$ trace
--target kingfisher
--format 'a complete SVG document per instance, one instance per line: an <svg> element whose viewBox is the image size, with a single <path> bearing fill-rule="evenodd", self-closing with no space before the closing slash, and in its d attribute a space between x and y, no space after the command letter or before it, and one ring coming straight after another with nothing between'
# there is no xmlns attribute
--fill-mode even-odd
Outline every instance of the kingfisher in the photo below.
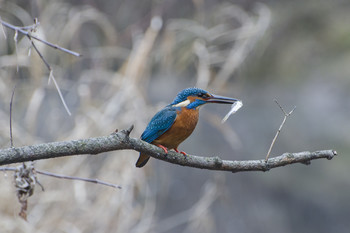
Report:
<svg viewBox="0 0 350 233"><path fill-rule="evenodd" d="M199 88L194 87L185 89L179 92L171 104L168 105L157 113L153 117L142 134L140 139L142 140L155 145L163 149L166 154L169 149L174 149L177 153L179 144L181 143L192 134L197 124L199 116L199 108L205 104L209 103L232 104L240 100L232 98L215 95ZM141 153L136 163L136 167L143 167L148 161L150 157L146 154ZM184 151L179 152L186 155Z"/></svg>

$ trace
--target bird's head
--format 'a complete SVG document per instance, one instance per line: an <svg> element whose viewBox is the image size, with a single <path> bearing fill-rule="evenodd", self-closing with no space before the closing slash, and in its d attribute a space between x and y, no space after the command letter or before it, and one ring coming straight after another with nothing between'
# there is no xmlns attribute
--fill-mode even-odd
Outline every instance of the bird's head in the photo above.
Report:
<svg viewBox="0 0 350 233"><path fill-rule="evenodd" d="M238 100L233 98L225 97L212 94L206 91L199 88L188 88L179 92L174 100L170 105L176 107L185 107L189 109L195 109L207 103L215 103L228 104L232 104Z"/></svg>

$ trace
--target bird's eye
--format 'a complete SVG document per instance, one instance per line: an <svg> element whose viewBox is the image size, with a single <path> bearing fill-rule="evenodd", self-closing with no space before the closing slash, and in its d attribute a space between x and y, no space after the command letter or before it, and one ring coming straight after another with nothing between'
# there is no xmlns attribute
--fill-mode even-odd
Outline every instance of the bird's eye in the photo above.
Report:
<svg viewBox="0 0 350 233"><path fill-rule="evenodd" d="M201 97L205 97L205 94L203 93L198 93L198 95L196 96L203 98Z"/></svg>

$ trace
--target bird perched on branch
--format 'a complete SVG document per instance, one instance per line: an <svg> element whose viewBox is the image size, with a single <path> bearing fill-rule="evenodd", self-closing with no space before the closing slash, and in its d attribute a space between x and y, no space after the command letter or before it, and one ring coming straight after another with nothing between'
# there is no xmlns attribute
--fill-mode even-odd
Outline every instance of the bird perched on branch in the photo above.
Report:
<svg viewBox="0 0 350 233"><path fill-rule="evenodd" d="M158 112L151 120L141 136L141 139L149 143L156 145L161 148L168 154L168 149L173 149L178 152L178 146L188 137L189 137L195 128L199 117L199 107L205 104L210 103L232 104L239 100L212 94L204 90L197 88L188 88L179 92L173 102ZM139 159L136 163L136 167L143 167L149 160L150 156L140 153ZM185 155L185 152L180 152Z"/></svg>

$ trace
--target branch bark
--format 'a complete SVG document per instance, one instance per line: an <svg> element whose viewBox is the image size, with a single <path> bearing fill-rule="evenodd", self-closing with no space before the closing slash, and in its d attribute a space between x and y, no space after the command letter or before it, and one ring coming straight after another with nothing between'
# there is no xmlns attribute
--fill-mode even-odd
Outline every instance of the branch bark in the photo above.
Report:
<svg viewBox="0 0 350 233"><path fill-rule="evenodd" d="M236 172L249 171L267 171L272 168L284 166L296 163L310 164L311 160L324 158L331 159L338 153L333 150L326 150L311 152L306 151L297 153L285 153L279 156L271 158L265 161L265 159L257 160L234 161L228 160L223 160L218 157L204 157L192 155L185 156L182 154L171 151L167 154L160 148L136 138L128 137L133 127L132 125L129 129L114 133L108 136L68 141L47 143L35 145L19 147L14 147L0 150L0 165L44 159L67 156L86 154L97 154L110 151L121 150L133 150L147 154L154 158L179 165L204 169Z"/></svg>

